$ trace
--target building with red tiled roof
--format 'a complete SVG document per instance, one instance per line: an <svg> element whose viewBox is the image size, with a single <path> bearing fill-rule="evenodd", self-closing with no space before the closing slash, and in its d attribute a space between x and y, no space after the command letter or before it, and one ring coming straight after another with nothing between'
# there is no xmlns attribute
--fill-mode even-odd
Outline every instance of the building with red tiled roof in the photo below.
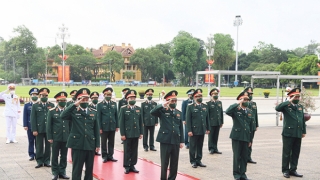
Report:
<svg viewBox="0 0 320 180"><path fill-rule="evenodd" d="M93 55L98 59L100 59L104 57L107 52L111 51L115 51L121 54L124 60L124 68L120 70L120 73L115 72L115 81L122 80L130 81L134 80L141 81L141 71L137 69L137 65L130 65L130 58L133 54L135 51L133 47L132 47L130 43L126 46L123 42L121 46L117 46L113 44L108 44L110 45L105 44L100 47L98 48L100 49L92 49L86 48L86 50L92 52ZM97 73L98 77L106 73L105 69L100 68ZM133 76L131 77L127 77L125 76L125 72L129 72L127 71L133 72Z"/></svg>

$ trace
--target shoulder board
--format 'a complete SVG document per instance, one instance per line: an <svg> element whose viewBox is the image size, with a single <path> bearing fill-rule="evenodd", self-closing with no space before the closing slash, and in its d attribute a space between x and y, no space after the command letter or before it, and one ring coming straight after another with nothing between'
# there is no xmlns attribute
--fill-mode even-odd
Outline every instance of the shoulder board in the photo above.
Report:
<svg viewBox="0 0 320 180"><path fill-rule="evenodd" d="M97 111L97 110L93 108L89 108L90 111Z"/></svg>
<svg viewBox="0 0 320 180"><path fill-rule="evenodd" d="M180 110L176 109L175 108L176 111L181 112Z"/></svg>
<svg viewBox="0 0 320 180"><path fill-rule="evenodd" d="M189 104L187 105L189 106L195 104L193 103Z"/></svg>
<svg viewBox="0 0 320 180"><path fill-rule="evenodd" d="M50 107L49 111L55 110L57 108L55 107L51 108Z"/></svg>
<svg viewBox="0 0 320 180"><path fill-rule="evenodd" d="M140 108L140 107L135 105L134 108Z"/></svg>
<svg viewBox="0 0 320 180"><path fill-rule="evenodd" d="M124 105L119 108L124 108L128 105Z"/></svg>

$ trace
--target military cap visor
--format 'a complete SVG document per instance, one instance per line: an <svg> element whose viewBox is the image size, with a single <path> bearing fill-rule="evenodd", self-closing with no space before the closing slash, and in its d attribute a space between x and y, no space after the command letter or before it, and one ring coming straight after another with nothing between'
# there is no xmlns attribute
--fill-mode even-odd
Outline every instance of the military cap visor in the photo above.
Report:
<svg viewBox="0 0 320 180"><path fill-rule="evenodd" d="M202 89L196 89L194 93L193 92L193 97L201 95L202 97L202 91L203 93Z"/></svg>
<svg viewBox="0 0 320 180"><path fill-rule="evenodd" d="M174 90L169 92L164 96L164 99L168 100L167 101L171 99L177 99L178 92Z"/></svg>
<svg viewBox="0 0 320 180"><path fill-rule="evenodd" d="M90 98L99 97L99 93L97 92L93 92L90 94Z"/></svg>
<svg viewBox="0 0 320 180"><path fill-rule="evenodd" d="M238 95L237 100L244 99L249 99L248 94L249 93L244 91L242 92Z"/></svg>
<svg viewBox="0 0 320 180"><path fill-rule="evenodd" d="M220 89L214 88L210 91L210 95L215 94L219 94L220 91L218 90Z"/></svg>
<svg viewBox="0 0 320 180"><path fill-rule="evenodd" d="M36 94L40 93L39 92L39 89L37 88L33 88L29 90L29 95Z"/></svg>
<svg viewBox="0 0 320 180"><path fill-rule="evenodd" d="M103 91L103 94L112 94L113 90L112 88L108 87L109 88L105 88Z"/></svg>
<svg viewBox="0 0 320 180"><path fill-rule="evenodd" d="M244 91L248 92L249 94L253 94L253 88L251 87L247 87L247 89L246 87Z"/></svg>
<svg viewBox="0 0 320 180"><path fill-rule="evenodd" d="M186 92L186 94L190 95L194 93L195 89L190 89Z"/></svg>
<svg viewBox="0 0 320 180"><path fill-rule="evenodd" d="M290 95L290 97L295 95L296 96L300 96L301 89L299 88L295 88L291 90L288 94L289 97Z"/></svg>
<svg viewBox="0 0 320 180"><path fill-rule="evenodd" d="M87 88L82 88L80 89L79 89L75 95L75 96L77 99L83 97L90 97L89 94L90 94L90 90Z"/></svg>
<svg viewBox="0 0 320 180"><path fill-rule="evenodd" d="M145 94L151 94L151 96L154 92L154 90L152 89L147 89L145 92Z"/></svg>
<svg viewBox="0 0 320 180"><path fill-rule="evenodd" d="M75 95L77 92L77 90L72 90L70 93L70 95Z"/></svg>
<svg viewBox="0 0 320 180"><path fill-rule="evenodd" d="M124 88L122 91L122 92L127 91L131 90L129 89L131 88Z"/></svg>
<svg viewBox="0 0 320 180"><path fill-rule="evenodd" d="M39 90L39 94L45 94L46 95L50 93L50 90L47 88L42 88Z"/></svg>
<svg viewBox="0 0 320 180"><path fill-rule="evenodd" d="M67 93L62 91L62 92L57 93L54 97L56 100L62 99L66 99L68 95L67 94Z"/></svg>
<svg viewBox="0 0 320 180"><path fill-rule="evenodd" d="M136 97L137 93L135 90L128 90L128 91L125 96L126 100L127 99L130 97Z"/></svg>

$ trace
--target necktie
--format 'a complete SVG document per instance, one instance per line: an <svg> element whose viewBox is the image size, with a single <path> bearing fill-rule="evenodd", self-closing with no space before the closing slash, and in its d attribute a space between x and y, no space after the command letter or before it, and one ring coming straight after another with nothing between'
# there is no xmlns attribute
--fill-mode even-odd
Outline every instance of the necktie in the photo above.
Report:
<svg viewBox="0 0 320 180"><path fill-rule="evenodd" d="M13 94L11 94L11 98L13 98Z"/></svg>

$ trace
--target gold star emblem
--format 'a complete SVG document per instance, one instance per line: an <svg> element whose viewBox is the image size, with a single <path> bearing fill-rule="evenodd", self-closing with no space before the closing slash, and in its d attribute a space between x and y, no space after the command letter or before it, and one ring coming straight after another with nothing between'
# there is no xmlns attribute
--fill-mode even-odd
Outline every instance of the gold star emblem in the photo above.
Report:
<svg viewBox="0 0 320 180"><path fill-rule="evenodd" d="M175 96L175 92L172 92L172 95Z"/></svg>
<svg viewBox="0 0 320 180"><path fill-rule="evenodd" d="M83 90L83 94L87 94L87 90Z"/></svg>

